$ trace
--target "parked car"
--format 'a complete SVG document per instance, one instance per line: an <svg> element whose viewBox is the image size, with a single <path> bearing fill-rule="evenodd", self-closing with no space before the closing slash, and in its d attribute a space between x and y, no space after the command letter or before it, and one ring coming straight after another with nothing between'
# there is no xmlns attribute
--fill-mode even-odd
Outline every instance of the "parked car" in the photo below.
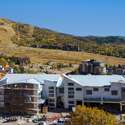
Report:
<svg viewBox="0 0 125 125"><path fill-rule="evenodd" d="M57 120L55 120L51 122L50 125L57 125Z"/></svg>
<svg viewBox="0 0 125 125"><path fill-rule="evenodd" d="M64 125L65 123L65 119L61 118L57 121L57 125Z"/></svg>
<svg viewBox="0 0 125 125"><path fill-rule="evenodd" d="M34 123L38 123L38 120L37 119L33 119L32 122Z"/></svg>
<svg viewBox="0 0 125 125"><path fill-rule="evenodd" d="M4 120L3 123L12 122L17 121L17 118L8 118Z"/></svg>
<svg viewBox="0 0 125 125"><path fill-rule="evenodd" d="M39 122L38 125L47 125L46 122L42 121L43 122Z"/></svg>
<svg viewBox="0 0 125 125"><path fill-rule="evenodd" d="M43 121L43 119L41 118L36 118L31 121L34 123L39 123Z"/></svg>

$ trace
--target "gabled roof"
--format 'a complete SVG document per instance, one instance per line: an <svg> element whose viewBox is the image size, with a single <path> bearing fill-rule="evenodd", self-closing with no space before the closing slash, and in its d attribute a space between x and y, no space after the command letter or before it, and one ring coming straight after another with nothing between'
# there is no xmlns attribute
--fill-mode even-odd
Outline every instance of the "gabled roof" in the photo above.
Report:
<svg viewBox="0 0 125 125"><path fill-rule="evenodd" d="M7 83L5 84L20 83L36 83L41 84L39 83L44 83L44 80L54 81L58 81L60 75L52 74L6 74L4 78L0 81L1 85L3 82L4 84Z"/></svg>
<svg viewBox="0 0 125 125"><path fill-rule="evenodd" d="M81 85L82 86L102 86L111 85L111 83L116 82L121 83L125 83L125 77L121 75L67 75L63 74L65 75L53 74L6 74L6 75L0 82L1 85L4 84L22 83L31 83L40 84L44 84L45 79L46 80L51 81L55 81L57 82L56 86L59 87L62 83L64 77L66 77L71 80Z"/></svg>
<svg viewBox="0 0 125 125"><path fill-rule="evenodd" d="M79 84L83 86L101 86L112 85L110 84L114 82L125 83L125 77L121 75L68 75L68 78L73 80ZM121 81L123 82L120 82Z"/></svg>

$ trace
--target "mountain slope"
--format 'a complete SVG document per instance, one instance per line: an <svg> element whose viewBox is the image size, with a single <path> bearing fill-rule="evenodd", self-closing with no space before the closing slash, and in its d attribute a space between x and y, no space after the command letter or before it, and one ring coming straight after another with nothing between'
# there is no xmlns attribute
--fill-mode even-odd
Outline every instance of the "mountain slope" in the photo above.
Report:
<svg viewBox="0 0 125 125"><path fill-rule="evenodd" d="M26 24L16 23L16 22L4 19L1 19L0 21L1 27L8 27L8 25L11 29L15 34L16 35L11 36L11 41L15 44L19 46L23 46L37 48L41 48L58 49L72 51L83 51L87 52L100 54L103 55L121 57L125 58L125 37L117 36L100 37L92 36L84 37L80 37L62 33L59 33L48 29L36 27L37 26L33 26Z"/></svg>
<svg viewBox="0 0 125 125"><path fill-rule="evenodd" d="M51 72L58 72L60 69L62 73L63 72L71 71L76 67L68 67L69 64L74 64L72 65L78 64L81 62L80 61L92 58L99 60L101 60L109 64L115 65L119 64L123 64L125 63L125 59L123 58L119 58L108 56L98 55L100 54L87 53L91 50L88 51L87 48L94 50L93 46L102 46L103 42L102 44L98 43L97 44L96 38L90 37L78 37L57 32L42 28L35 27L27 24L23 24L4 19L0 19L0 52L3 53L8 56L17 56L21 57L22 56L26 56L30 58L31 62L34 66L37 71L39 71L40 67L50 66L50 63L54 63L63 65L67 65L62 67L64 68L54 70ZM74 52L79 50L81 49L85 50L81 52ZM124 44L124 39L119 45L119 46ZM61 51L64 50L70 50L70 52L68 51ZM29 66L30 68L33 66L29 65ZM56 50L58 49L63 49L61 50ZM47 48L51 48L52 49L49 49ZM113 46L115 45L114 43ZM45 48L46 48L46 49L42 49Z"/></svg>

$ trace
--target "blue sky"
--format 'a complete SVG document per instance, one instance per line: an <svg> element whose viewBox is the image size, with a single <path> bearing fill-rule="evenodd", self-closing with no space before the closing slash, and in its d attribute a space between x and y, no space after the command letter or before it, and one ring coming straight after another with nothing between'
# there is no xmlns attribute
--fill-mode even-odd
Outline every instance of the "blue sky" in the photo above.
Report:
<svg viewBox="0 0 125 125"><path fill-rule="evenodd" d="M109 35L125 35L125 0L0 0L0 17L2 17L6 18L20 22L27 23L42 27L47 28L66 33L68 33L76 35L83 35L81 36L90 35L98 35L102 36Z"/></svg>

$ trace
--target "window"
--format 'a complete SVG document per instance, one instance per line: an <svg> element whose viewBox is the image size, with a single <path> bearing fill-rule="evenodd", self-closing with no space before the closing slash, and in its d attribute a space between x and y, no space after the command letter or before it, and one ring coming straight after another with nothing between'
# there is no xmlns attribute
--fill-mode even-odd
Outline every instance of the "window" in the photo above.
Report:
<svg viewBox="0 0 125 125"><path fill-rule="evenodd" d="M49 90L49 93L54 93L54 90Z"/></svg>
<svg viewBox="0 0 125 125"><path fill-rule="evenodd" d="M82 88L76 88L76 91L82 91Z"/></svg>
<svg viewBox="0 0 125 125"><path fill-rule="evenodd" d="M92 95L92 90L86 90L86 94L88 95Z"/></svg>
<svg viewBox="0 0 125 125"><path fill-rule="evenodd" d="M49 97L54 97L54 94L49 94Z"/></svg>
<svg viewBox="0 0 125 125"><path fill-rule="evenodd" d="M68 98L74 98L74 88L68 88Z"/></svg>
<svg viewBox="0 0 125 125"><path fill-rule="evenodd" d="M50 86L49 89L54 89L54 87L52 86Z"/></svg>
<svg viewBox="0 0 125 125"><path fill-rule="evenodd" d="M75 84L73 83L68 83L68 86L73 86Z"/></svg>
<svg viewBox="0 0 125 125"><path fill-rule="evenodd" d="M107 92L111 90L109 89L111 88L108 87L104 88L104 91L108 91Z"/></svg>
<svg viewBox="0 0 125 125"><path fill-rule="evenodd" d="M67 103L71 104L74 104L74 101L70 101Z"/></svg>
<svg viewBox="0 0 125 125"><path fill-rule="evenodd" d="M49 88L49 93L54 93L54 87L52 86L50 87Z"/></svg>
<svg viewBox="0 0 125 125"><path fill-rule="evenodd" d="M118 95L118 91L117 90L113 90L112 89L111 94L115 96Z"/></svg>
<svg viewBox="0 0 125 125"><path fill-rule="evenodd" d="M70 90L74 90L74 88L68 88L68 92Z"/></svg>
<svg viewBox="0 0 125 125"><path fill-rule="evenodd" d="M122 92L125 92L125 88L122 88Z"/></svg>
<svg viewBox="0 0 125 125"><path fill-rule="evenodd" d="M64 88L62 87L63 88L59 88L59 93L63 94L64 92Z"/></svg>
<svg viewBox="0 0 125 125"><path fill-rule="evenodd" d="M54 99L50 99L47 101L51 102L55 102L55 100Z"/></svg>
<svg viewBox="0 0 125 125"><path fill-rule="evenodd" d="M68 95L68 98L74 98L74 95Z"/></svg>
<svg viewBox="0 0 125 125"><path fill-rule="evenodd" d="M74 94L74 91L68 91L68 94Z"/></svg>
<svg viewBox="0 0 125 125"><path fill-rule="evenodd" d="M68 94L74 94L74 88L68 88Z"/></svg>
<svg viewBox="0 0 125 125"><path fill-rule="evenodd" d="M93 88L93 91L99 91L99 88Z"/></svg>

